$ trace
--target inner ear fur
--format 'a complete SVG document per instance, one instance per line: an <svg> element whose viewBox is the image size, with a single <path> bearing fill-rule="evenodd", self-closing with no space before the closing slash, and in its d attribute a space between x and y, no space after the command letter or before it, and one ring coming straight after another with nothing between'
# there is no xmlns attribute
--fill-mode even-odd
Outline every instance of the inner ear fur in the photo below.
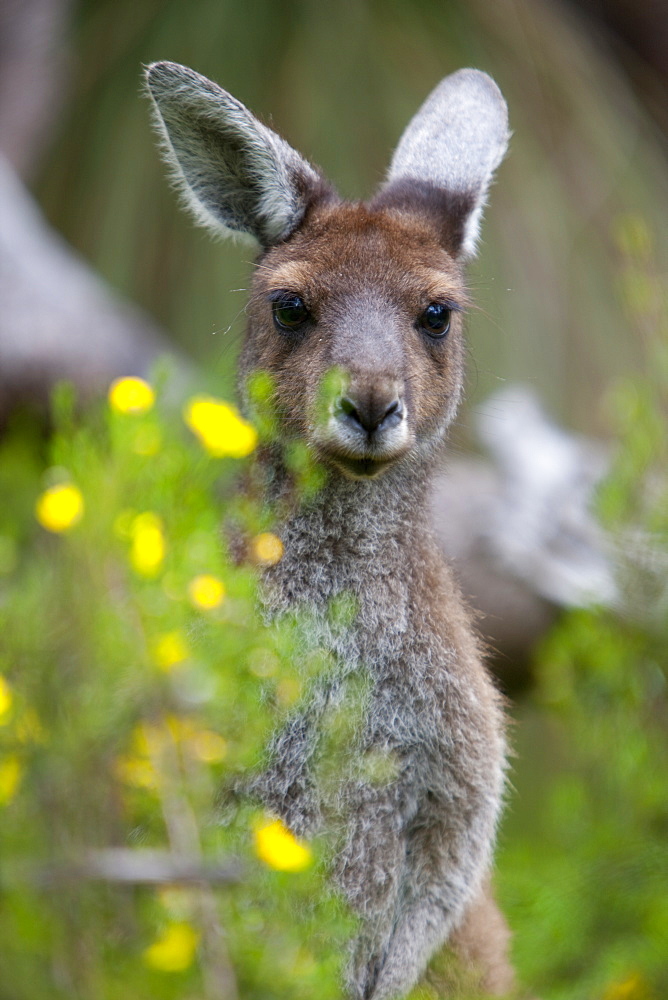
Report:
<svg viewBox="0 0 668 1000"><path fill-rule="evenodd" d="M199 223L218 233L241 233L251 236L266 249L286 238L299 226L310 207L317 201L334 197L333 190L310 164L278 135L262 123L239 101L216 84L190 69L175 63L159 62L149 66L146 71L147 86L154 105L156 127L161 137L163 153L177 186Z"/></svg>
<svg viewBox="0 0 668 1000"><path fill-rule="evenodd" d="M371 210L392 210L420 216L435 229L441 245L454 257L459 256L466 238L466 225L474 210L476 201L475 196L472 192L449 191L427 181L405 178L388 185L371 200L370 205Z"/></svg>
<svg viewBox="0 0 668 1000"><path fill-rule="evenodd" d="M471 257L475 252L483 210L494 173L506 153L509 138L507 105L497 85L486 73L473 69L462 69L443 79L427 98L406 128L393 155L386 183L374 200L376 206L409 211L427 216L437 227L444 245L454 256Z"/></svg>

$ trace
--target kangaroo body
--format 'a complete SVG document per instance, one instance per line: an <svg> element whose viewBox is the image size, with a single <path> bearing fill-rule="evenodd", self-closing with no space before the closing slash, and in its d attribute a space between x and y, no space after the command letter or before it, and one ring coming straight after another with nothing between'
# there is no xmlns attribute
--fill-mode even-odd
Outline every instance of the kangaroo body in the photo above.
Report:
<svg viewBox="0 0 668 1000"><path fill-rule="evenodd" d="M403 998L422 975L433 953L448 939L481 968L483 985L501 995L513 978L505 956L508 934L486 888L503 789L505 742L501 705L481 660L471 623L428 525L430 479L461 393L463 374L462 313L467 303L461 262L473 249L486 190L507 142L506 106L491 79L470 69L444 79L406 130L393 159L388 181L370 203L344 203L310 165L220 88L183 67L159 62L148 76L168 154L200 219L218 228L247 232L261 244L248 310L249 323L240 364L242 393L249 374L270 372L283 442L303 441L327 472L323 488L309 500L293 501L280 447L261 458L273 501L281 512L282 560L264 573L264 600L270 617L302 611L305 644L330 652L333 666L312 682L306 702L272 740L269 765L251 788L298 835L310 836L328 821L340 824L341 845L335 867L335 881L361 922L352 950L345 985L351 1000ZM350 764L333 793L317 777L327 714L345 705L350 681L364 677L360 719L349 747ZM350 621L332 624L331 602L342 597L351 600ZM370 777L364 763L382 757L391 767L383 781ZM323 386L332 370L340 377L340 387L323 401Z"/></svg>

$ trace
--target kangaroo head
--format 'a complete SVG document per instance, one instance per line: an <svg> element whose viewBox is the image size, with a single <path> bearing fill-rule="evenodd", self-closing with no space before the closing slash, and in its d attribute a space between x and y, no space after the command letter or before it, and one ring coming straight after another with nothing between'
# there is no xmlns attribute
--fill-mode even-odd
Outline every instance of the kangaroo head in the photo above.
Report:
<svg viewBox="0 0 668 1000"><path fill-rule="evenodd" d="M312 166L223 89L185 67L165 62L149 66L147 77L166 156L181 189L199 221L216 231L251 236L262 249L252 278L248 328L241 361L242 378L262 369L271 375L284 435L303 438L323 462L352 478L372 477L403 461L425 460L439 443L455 413L463 382L463 312L467 304L462 265L474 252L487 190L508 143L507 107L497 87L487 74L466 68L447 77L435 89L407 127L394 154L386 182L372 200L363 204L343 202ZM323 393L323 386L334 384L335 390Z"/></svg>

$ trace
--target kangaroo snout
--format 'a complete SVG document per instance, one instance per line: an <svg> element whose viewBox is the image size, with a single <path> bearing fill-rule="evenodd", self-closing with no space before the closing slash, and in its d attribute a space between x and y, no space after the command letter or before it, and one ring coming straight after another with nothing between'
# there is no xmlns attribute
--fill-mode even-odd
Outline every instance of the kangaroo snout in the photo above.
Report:
<svg viewBox="0 0 668 1000"><path fill-rule="evenodd" d="M315 431L316 443L322 458L333 463L348 476L354 478L374 478L393 464L405 453L411 438L408 425L407 412L400 381L392 379L366 377L351 378L346 387L332 401L326 420Z"/></svg>
<svg viewBox="0 0 668 1000"><path fill-rule="evenodd" d="M370 441L383 435L384 433L398 426L405 417L405 409L402 399L395 395L376 391L372 388L346 393L335 402L334 409L336 418L356 431L365 435Z"/></svg>

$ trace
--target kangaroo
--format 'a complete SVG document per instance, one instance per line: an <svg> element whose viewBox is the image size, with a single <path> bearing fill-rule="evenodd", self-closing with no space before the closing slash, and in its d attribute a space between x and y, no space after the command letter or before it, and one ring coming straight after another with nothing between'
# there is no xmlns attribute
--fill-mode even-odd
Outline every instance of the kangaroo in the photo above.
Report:
<svg viewBox="0 0 668 1000"><path fill-rule="evenodd" d="M508 142L507 107L494 81L482 72L465 68L443 79L400 137L386 180L369 202L347 203L307 161L217 84L178 64L159 62L148 67L147 79L166 158L195 218L216 233L244 234L260 245L248 304L248 327L240 359L241 394L253 372L270 373L282 442L301 441L325 471L324 486L314 495L296 502L280 446L259 453L269 495L277 505L284 558L263 573L263 599L270 618L303 610L310 643L330 649L335 667L314 682L304 703L272 740L268 765L251 789L296 835L311 836L336 813L342 828L334 881L360 922L346 971L346 991L351 1000L388 1000L405 996L424 973L430 958L447 941L480 970L482 987L503 996L514 978L506 955L509 933L489 891L489 870L503 794L506 750L502 704L484 666L471 620L429 526L429 485L462 392L464 373L463 319L468 300L462 268L475 251L486 194ZM360 722L351 746L351 767L332 796L317 778L323 721L333 706L345 704L346 679L365 675ZM350 619L334 628L328 609L341 594L353 597ZM392 763L384 781L369 776L363 766L376 753ZM338 388L323 397L323 384L337 372Z"/></svg>

